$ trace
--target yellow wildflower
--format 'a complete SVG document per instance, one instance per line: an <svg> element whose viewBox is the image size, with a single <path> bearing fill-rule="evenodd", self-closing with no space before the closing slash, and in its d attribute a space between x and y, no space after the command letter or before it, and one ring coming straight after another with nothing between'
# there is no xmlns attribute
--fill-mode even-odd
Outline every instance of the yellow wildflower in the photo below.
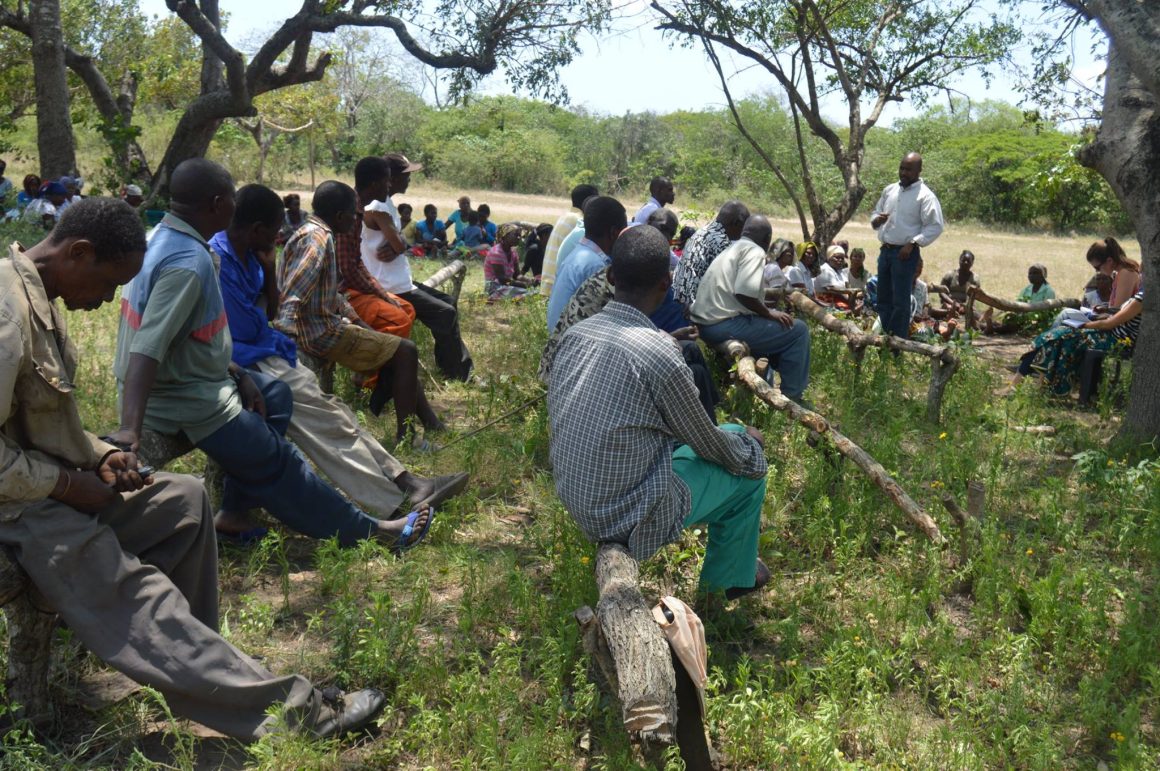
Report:
<svg viewBox="0 0 1160 771"><path fill-rule="evenodd" d="M938 436L939 440L944 440L948 437L948 433L947 432L943 432Z"/></svg>
<svg viewBox="0 0 1160 771"><path fill-rule="evenodd" d="M591 559L587 556L582 556L580 559L582 565L588 565Z"/></svg>
<svg viewBox="0 0 1160 771"><path fill-rule="evenodd" d="M1034 550L1031 548L1027 548L1026 550L1026 554L1027 556L1031 556L1034 554Z"/></svg>

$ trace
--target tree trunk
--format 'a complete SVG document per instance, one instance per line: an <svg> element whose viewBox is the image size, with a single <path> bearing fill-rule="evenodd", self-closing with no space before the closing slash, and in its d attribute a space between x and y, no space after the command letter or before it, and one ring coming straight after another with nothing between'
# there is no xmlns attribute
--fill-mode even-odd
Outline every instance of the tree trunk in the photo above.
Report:
<svg viewBox="0 0 1160 771"><path fill-rule="evenodd" d="M75 147L70 112L70 100L64 54L59 0L29 0L29 21L31 26L32 56L37 107L37 139L41 176L47 180L72 173L76 168Z"/></svg>
<svg viewBox="0 0 1160 771"><path fill-rule="evenodd" d="M1156 97L1136 78L1111 43L1106 77L1102 121L1094 142L1083 149L1079 157L1081 163L1097 170L1108 182L1135 225L1143 259L1143 278L1146 288L1140 331L1133 357L1133 376L1127 414L1118 438L1127 442L1147 443L1160 437L1160 356L1160 284L1156 281L1160 270L1160 125Z"/></svg>

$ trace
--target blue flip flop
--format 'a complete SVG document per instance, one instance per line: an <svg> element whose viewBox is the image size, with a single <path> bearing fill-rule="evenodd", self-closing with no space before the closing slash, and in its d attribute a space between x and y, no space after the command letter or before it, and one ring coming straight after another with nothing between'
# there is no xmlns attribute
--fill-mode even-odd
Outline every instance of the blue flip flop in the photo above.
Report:
<svg viewBox="0 0 1160 771"><path fill-rule="evenodd" d="M427 521L414 539L411 538L415 533L415 524L421 515L419 511L412 511L407 515L404 527L394 548L395 553L399 554L408 551L418 545L426 536L435 517L435 510L430 508Z"/></svg>

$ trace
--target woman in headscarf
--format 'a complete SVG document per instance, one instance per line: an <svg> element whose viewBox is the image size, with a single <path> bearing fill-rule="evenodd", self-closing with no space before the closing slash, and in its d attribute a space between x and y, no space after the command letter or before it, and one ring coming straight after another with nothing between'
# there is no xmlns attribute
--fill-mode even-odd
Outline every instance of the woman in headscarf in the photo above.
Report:
<svg viewBox="0 0 1160 771"><path fill-rule="evenodd" d="M808 241L798 244L796 250L799 262L785 271L790 287L800 289L813 299L815 292L813 279L818 273L820 269L818 247L813 242Z"/></svg>
<svg viewBox="0 0 1160 771"><path fill-rule="evenodd" d="M496 243L487 253L483 264L485 284L484 288L490 302L521 297L527 293L529 282L519 277L519 258L515 248L520 239L521 228L514 223L505 223L497 229Z"/></svg>
<svg viewBox="0 0 1160 771"><path fill-rule="evenodd" d="M983 329L989 334L1012 334L1025 331L1030 335L1046 327L1054 315L1054 311L1040 311L1029 313L1007 313L997 320L992 320L993 309L988 308L982 318ZM1041 263L1031 265L1028 271L1028 285L1022 289L1016 298L1016 302L1029 303L1043 302L1056 297L1054 290L1047 282L1047 267Z"/></svg>
<svg viewBox="0 0 1160 771"><path fill-rule="evenodd" d="M795 255L794 243L786 239L776 239L767 254L767 263L763 272L763 288L766 290L785 289L789 283L785 271L793 264Z"/></svg>

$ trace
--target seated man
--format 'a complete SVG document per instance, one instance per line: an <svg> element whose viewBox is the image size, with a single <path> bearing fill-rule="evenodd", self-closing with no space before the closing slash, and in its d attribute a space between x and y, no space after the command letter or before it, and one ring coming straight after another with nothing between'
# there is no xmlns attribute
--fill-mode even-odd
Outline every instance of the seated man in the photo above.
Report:
<svg viewBox="0 0 1160 771"><path fill-rule="evenodd" d="M437 253L447 246L447 235L444 222L437 217L438 211L435 205L430 203L424 206L424 219L415 224L419 238L417 244L423 247L429 256Z"/></svg>
<svg viewBox="0 0 1160 771"><path fill-rule="evenodd" d="M610 274L616 297L600 313L576 324L562 338L550 366L548 402L553 470L559 497L586 536L596 543L625 543L635 558L642 561L679 536L682 526L708 524L708 545L700 579L702 591L723 591L731 599L763 586L770 576L757 554L767 466L760 432L734 425L717 428L699 407L693 379L673 343L647 320L672 286L668 268L668 244L654 228L638 227L627 230L614 246Z"/></svg>
<svg viewBox="0 0 1160 771"><path fill-rule="evenodd" d="M354 414L336 397L322 393L315 374L297 362L295 342L268 324L277 315L280 298L276 277L274 242L282 219L282 202L273 190L255 183L239 189L233 219L228 229L215 234L209 244L221 259L219 278L233 344L233 362L287 383L294 401L287 435L336 487L370 513L380 517L393 517L405 499L434 506L463 491L467 481L466 473L427 479L411 474L371 434L360 427Z"/></svg>
<svg viewBox="0 0 1160 771"><path fill-rule="evenodd" d="M674 293L677 300L687 308L691 306L696 297L700 282L709 266L728 246L740 237L742 227L749 216L749 210L742 202L734 200L722 205L714 221L698 231L687 241L685 249L674 275Z"/></svg>
<svg viewBox="0 0 1160 771"><path fill-rule="evenodd" d="M692 320L700 327L702 337L714 346L733 338L746 343L755 357L768 357L771 366L766 375L771 384L775 366L781 377L781 390L787 398L800 402L809 380L810 349L809 329L804 322L780 311L767 308L763 301L762 281L765 258L772 236L771 223L762 215L753 215L746 221L739 240L717 257L706 272L691 310Z"/></svg>
<svg viewBox="0 0 1160 771"><path fill-rule="evenodd" d="M968 250L963 250L960 255L958 270L946 273L942 278L941 285L948 290L948 297L944 298L944 303L956 314L962 313L966 302L968 289L972 286L981 287L981 283L972 269L976 257Z"/></svg>
<svg viewBox="0 0 1160 771"><path fill-rule="evenodd" d="M276 676L218 635L217 560L209 500L202 483L189 476L159 473L142 479L135 456L84 431L73 387L77 353L65 331L65 321L55 302L59 298L70 310L94 310L115 297L116 289L139 272L147 242L138 213L124 201L91 197L72 205L50 235L28 250L14 243L9 259L0 261L0 347L6 364L0 371L0 543L9 545L50 608L59 613L73 635L94 654L135 681L161 691L173 712L240 740L256 740L275 726L269 708L283 706L290 726L320 737L365 726L384 705L384 695L377 690L325 695L300 675Z"/></svg>
<svg viewBox="0 0 1160 771"><path fill-rule="evenodd" d="M677 233L679 226L679 221L676 213L669 209L657 208L648 217L646 224L656 229L664 235L671 244ZM680 260L670 246L670 272L675 271Z"/></svg>
<svg viewBox="0 0 1160 771"><path fill-rule="evenodd" d="M580 239L576 248L558 263L555 284L547 307L547 325L549 332L554 329L559 318L571 297L587 279L609 264L609 255L617 238L627 225L627 216L623 205L615 199L607 196L598 196L586 202L584 208L584 237Z"/></svg>
<svg viewBox="0 0 1160 771"><path fill-rule="evenodd" d="M559 250L564 241L581 220L583 203L590 198L599 195L598 190L594 185L581 184L574 187L571 192L572 208L557 219L544 250L544 257L541 276L542 282L542 294L549 296L555 279Z"/></svg>
<svg viewBox="0 0 1160 771"><path fill-rule="evenodd" d="M347 232L356 226L356 195L350 187L340 182L328 181L319 185L312 201L313 213L287 244L279 268L280 303L273 327L292 338L300 349L315 357L342 365L355 372L377 374L377 381L370 403L371 413L378 415L389 400L394 398L397 428L396 441L412 438L413 448L429 452L433 446L416 431L412 419L417 416L426 429L439 432L445 428L429 404L418 376L418 351L413 341L371 329L337 291L338 273L335 256L334 234Z"/></svg>
<svg viewBox="0 0 1160 771"><path fill-rule="evenodd" d="M118 446L135 452L143 426L165 435L182 434L226 471L225 491L215 525L222 533L241 534L253 529L247 511L260 506L294 530L315 538L337 537L340 544L348 547L373 536L401 548L416 544L429 522L428 506L420 506L414 519L381 522L358 510L312 472L302 457L283 438L289 422L292 400L289 388L282 382L231 363L232 347L214 257L205 240L230 224L235 204L233 180L224 167L204 159L189 159L175 168L170 181L171 208L150 240L141 272L124 290L114 369L121 397L121 428L111 437Z"/></svg>

